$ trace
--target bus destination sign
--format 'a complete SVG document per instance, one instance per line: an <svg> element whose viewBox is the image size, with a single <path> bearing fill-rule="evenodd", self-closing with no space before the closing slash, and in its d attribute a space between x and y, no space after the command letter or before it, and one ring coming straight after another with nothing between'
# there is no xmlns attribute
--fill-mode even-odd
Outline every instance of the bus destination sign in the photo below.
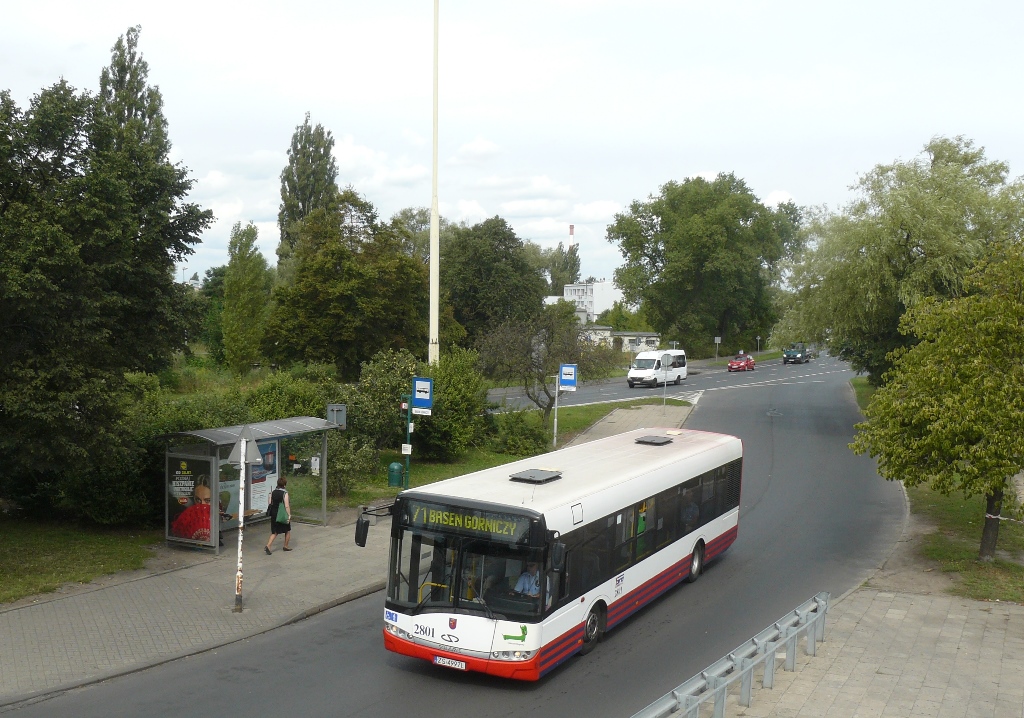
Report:
<svg viewBox="0 0 1024 718"><path fill-rule="evenodd" d="M435 531L445 531L485 538L497 541L516 543L528 537L530 528L530 520L525 517L486 511L464 507L443 506L415 501L408 501L406 514L408 522L414 527Z"/></svg>

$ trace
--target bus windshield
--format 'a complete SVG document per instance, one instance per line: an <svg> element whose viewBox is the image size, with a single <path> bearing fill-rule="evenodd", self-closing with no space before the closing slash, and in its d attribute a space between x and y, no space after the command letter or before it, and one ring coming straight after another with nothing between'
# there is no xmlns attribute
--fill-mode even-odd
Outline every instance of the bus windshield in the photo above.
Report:
<svg viewBox="0 0 1024 718"><path fill-rule="evenodd" d="M544 569L542 549L483 539L406 527L393 543L387 595L389 606L407 613L434 612L481 613L489 617L515 621L537 621L543 613L543 607L550 603L547 573Z"/></svg>
<svg viewBox="0 0 1024 718"><path fill-rule="evenodd" d="M633 369L651 369L655 368L657 360L655 359L636 359L633 364Z"/></svg>

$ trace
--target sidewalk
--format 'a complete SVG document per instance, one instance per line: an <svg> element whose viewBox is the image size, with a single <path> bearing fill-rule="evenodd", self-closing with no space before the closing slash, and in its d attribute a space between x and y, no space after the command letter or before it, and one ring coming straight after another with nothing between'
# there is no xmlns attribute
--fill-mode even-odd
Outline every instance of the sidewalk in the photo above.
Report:
<svg viewBox="0 0 1024 718"><path fill-rule="evenodd" d="M294 551L263 554L267 526L259 524L245 534L244 612L233 614L235 563L234 534L225 534L225 553L183 568L67 596L41 597L39 603L0 610L0 708L39 695L116 676L253 636L383 588L389 539L387 521L371 526L366 548L354 546L352 524L323 527L295 524L292 537ZM941 595L919 595L860 588L832 602L824 641L814 659L799 654L796 672L777 671L775 689L755 689L751 707L743 709L730 697L727 715L768 716L901 716L1024 718L1024 606L970 601ZM652 406L616 410L573 443L639 427L681 426L691 408Z"/></svg>

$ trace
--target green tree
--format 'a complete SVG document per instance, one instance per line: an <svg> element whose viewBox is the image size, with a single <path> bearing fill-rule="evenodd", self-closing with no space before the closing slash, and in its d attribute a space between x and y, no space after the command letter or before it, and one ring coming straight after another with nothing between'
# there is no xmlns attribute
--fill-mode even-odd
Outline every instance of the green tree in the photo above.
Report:
<svg viewBox="0 0 1024 718"><path fill-rule="evenodd" d="M450 293L455 319L467 332L467 341L474 342L481 338L489 327L507 320L527 319L537 315L542 305L546 281L526 259L523 242L503 218L495 217L472 226L453 228L450 238L441 245L440 284Z"/></svg>
<svg viewBox="0 0 1024 718"><path fill-rule="evenodd" d="M573 305L563 300L555 304L545 306L540 313L531 318L506 320L481 339L480 355L486 373L496 379L515 382L523 388L525 394L543 413L545 426L554 404L559 364L577 364L579 376L589 380L605 377L620 361L622 353L591 344L585 330L576 317Z"/></svg>
<svg viewBox="0 0 1024 718"><path fill-rule="evenodd" d="M604 311L596 319L596 324L610 326L616 331L652 332L653 330L647 320L642 306L632 312L623 302L614 302L612 308Z"/></svg>
<svg viewBox="0 0 1024 718"><path fill-rule="evenodd" d="M890 366L889 353L917 341L913 334L900 333L899 322L906 311L927 297L952 298L961 295L963 277L985 253L992 240L1019 230L1019 185L1007 183L1007 164L991 161L968 139L936 138L926 145L922 155L910 161L877 166L857 183L858 197L838 216L818 211L807 228L811 248L790 279L796 294L781 326L772 334L775 346L793 339L827 339L831 350L878 385Z"/></svg>
<svg viewBox="0 0 1024 718"><path fill-rule="evenodd" d="M560 241L557 247L549 254L549 267L550 287L549 291L551 295L562 296L565 285L578 283L580 278L580 259L578 253L578 244L574 244L566 250Z"/></svg>
<svg viewBox="0 0 1024 718"><path fill-rule="evenodd" d="M257 246L258 228L251 222L244 227L239 221L232 229L228 245L229 262L224 279L223 338L225 355L228 366L237 373L244 374L260 359L260 343L266 329L266 318L272 282L267 263Z"/></svg>
<svg viewBox="0 0 1024 718"><path fill-rule="evenodd" d="M169 160L169 143L158 90L147 85L148 66L137 52L139 28L132 28L114 44L110 66L101 73L99 95L79 94L63 81L33 97L27 112L20 111L7 93L0 93L0 322L4 339L0 346L0 454L7 459L0 483L0 492L42 510L63 509L107 523L140 518L151 509L136 457L125 418L133 397L126 372L160 370L199 328L193 289L175 282L174 265L188 255L213 217L185 200L192 185L186 168Z"/></svg>
<svg viewBox="0 0 1024 718"><path fill-rule="evenodd" d="M337 179L338 171L336 161L333 155L334 139L331 132L318 123L312 127L308 111L302 125L296 127L288 151L288 163L281 174L281 201L278 217L280 241L277 251L282 279L288 281L292 278L287 265L297 241L296 226L315 209L330 209L337 205L338 194Z"/></svg>
<svg viewBox="0 0 1024 718"><path fill-rule="evenodd" d="M652 326L666 338L676 339L694 353L711 351L713 336L721 336L725 344L749 343L757 333L766 335L777 319L771 288L781 282L780 268L783 260L798 250L800 213L790 202L771 209L762 204L740 179L731 174L720 174L712 183L699 177L665 184L658 195L650 197L646 202L634 201L627 212L617 215L607 231L607 239L618 246L626 262L614 274L628 304L642 304Z"/></svg>
<svg viewBox="0 0 1024 718"><path fill-rule="evenodd" d="M990 260L984 261L962 282L962 295L952 299L925 298L905 314L899 328L919 341L911 346L896 348L882 387L873 396L851 448L877 457L880 475L910 485L926 484L943 494L984 495L987 503L979 555L986 561L994 557L999 528L999 516L1007 495L1014 498L1010 478L1024 469L1024 363L1024 250L1018 243L997 250Z"/></svg>
<svg viewBox="0 0 1024 718"><path fill-rule="evenodd" d="M206 270L200 291L205 303L203 324L200 336L201 341L205 344L210 357L218 364L223 364L225 360L223 338L224 279L227 269L227 264Z"/></svg>
<svg viewBox="0 0 1024 718"><path fill-rule="evenodd" d="M399 238L387 227L376 227L368 239L346 222L340 206L330 211L317 209L300 224L295 254L295 281L290 285L279 285L274 292L274 304L264 342L264 354L280 362L334 362L341 377L355 378L362 362L383 348L408 349L423 353L427 347L428 267L402 252Z"/></svg>
<svg viewBox="0 0 1024 718"><path fill-rule="evenodd" d="M390 222L392 227L402 239L403 248L406 253L424 263L428 263L430 254L430 209L426 207L408 207L401 210L392 215ZM439 216L439 225L444 226L448 222Z"/></svg>

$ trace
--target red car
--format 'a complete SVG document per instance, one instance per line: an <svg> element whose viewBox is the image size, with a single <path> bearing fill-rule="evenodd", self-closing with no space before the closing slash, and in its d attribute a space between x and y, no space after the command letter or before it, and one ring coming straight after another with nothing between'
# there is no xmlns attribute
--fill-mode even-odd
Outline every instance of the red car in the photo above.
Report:
<svg viewBox="0 0 1024 718"><path fill-rule="evenodd" d="M754 370L755 368L755 360L751 355L743 354L739 354L729 361L728 366L728 372Z"/></svg>

